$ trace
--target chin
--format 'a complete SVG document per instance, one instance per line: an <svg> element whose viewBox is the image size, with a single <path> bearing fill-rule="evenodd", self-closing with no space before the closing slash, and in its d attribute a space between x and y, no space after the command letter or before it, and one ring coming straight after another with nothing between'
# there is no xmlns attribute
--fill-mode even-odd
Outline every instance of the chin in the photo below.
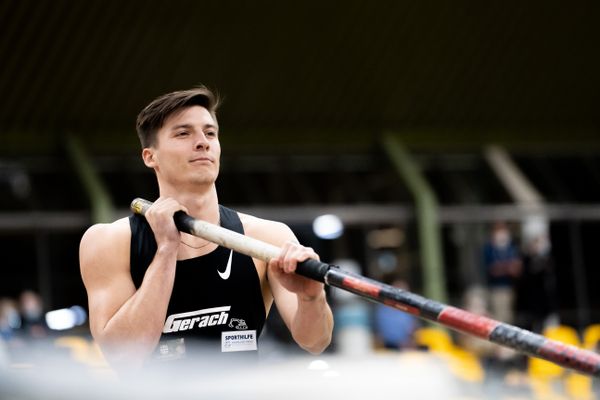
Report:
<svg viewBox="0 0 600 400"><path fill-rule="evenodd" d="M197 177L193 179L193 183L199 185L205 185L214 184L216 181L216 176L208 176L204 175L206 176Z"/></svg>

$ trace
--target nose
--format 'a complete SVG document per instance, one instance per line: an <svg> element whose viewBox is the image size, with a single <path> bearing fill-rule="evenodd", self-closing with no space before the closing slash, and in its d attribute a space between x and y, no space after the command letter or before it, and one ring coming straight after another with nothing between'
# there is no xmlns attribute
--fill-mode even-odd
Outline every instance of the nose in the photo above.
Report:
<svg viewBox="0 0 600 400"><path fill-rule="evenodd" d="M198 150L208 150L209 148L209 142L206 136L203 132L201 132L196 135L195 145L195 149Z"/></svg>

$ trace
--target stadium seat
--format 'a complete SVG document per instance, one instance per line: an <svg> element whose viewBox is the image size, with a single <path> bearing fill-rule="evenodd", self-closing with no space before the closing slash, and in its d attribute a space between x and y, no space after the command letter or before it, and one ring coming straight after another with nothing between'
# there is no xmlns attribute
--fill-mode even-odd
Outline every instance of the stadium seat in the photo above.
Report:
<svg viewBox="0 0 600 400"><path fill-rule="evenodd" d="M586 400L592 398L592 383L591 378L577 373L572 373L568 372L563 368L553 363L537 358L530 358L528 365L528 374L531 379L532 386L535 393L538 398L557 398L556 387L553 383L562 381L563 385L563 391L570 396L569 398ZM577 332L574 328L563 325L551 327L544 330L543 335L550 339L559 341L563 343L581 347L581 343Z"/></svg>
<svg viewBox="0 0 600 400"><path fill-rule="evenodd" d="M427 347L429 351L439 356L446 361L451 372L456 376L464 380L471 382L482 382L485 376L485 373L478 357L472 353L454 344L452 338L446 331L435 328L420 328L415 333L415 339L417 344L421 346Z"/></svg>
<svg viewBox="0 0 600 400"><path fill-rule="evenodd" d="M592 324L585 328L583 335L584 347L589 350L596 350L598 343L600 340L600 324Z"/></svg>

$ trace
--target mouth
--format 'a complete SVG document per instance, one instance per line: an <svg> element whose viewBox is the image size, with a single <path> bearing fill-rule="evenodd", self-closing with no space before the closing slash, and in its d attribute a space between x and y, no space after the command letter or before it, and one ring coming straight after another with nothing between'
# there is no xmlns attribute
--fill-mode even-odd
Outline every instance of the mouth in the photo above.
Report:
<svg viewBox="0 0 600 400"><path fill-rule="evenodd" d="M192 159L188 162L193 163L204 163L206 162L213 163L213 159L209 157L198 157L193 159Z"/></svg>

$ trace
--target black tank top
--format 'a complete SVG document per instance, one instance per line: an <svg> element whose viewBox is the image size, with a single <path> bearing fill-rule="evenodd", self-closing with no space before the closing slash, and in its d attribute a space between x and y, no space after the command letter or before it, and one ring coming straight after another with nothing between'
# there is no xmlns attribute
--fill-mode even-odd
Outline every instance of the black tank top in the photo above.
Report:
<svg viewBox="0 0 600 400"><path fill-rule="evenodd" d="M260 281L252 258L219 246L212 252L199 257L177 261L174 285L161 338L155 357L167 359L180 357L180 353L190 352L189 343L202 343L202 349L212 353L226 351L222 346L226 336L241 343L254 331L254 343L262 331L266 316ZM137 289L141 285L144 275L156 252L157 246L151 227L143 216L135 214L129 217L132 235L131 239L130 262L132 279ZM237 212L219 205L220 219L221 226L239 233L244 234L243 227Z"/></svg>

